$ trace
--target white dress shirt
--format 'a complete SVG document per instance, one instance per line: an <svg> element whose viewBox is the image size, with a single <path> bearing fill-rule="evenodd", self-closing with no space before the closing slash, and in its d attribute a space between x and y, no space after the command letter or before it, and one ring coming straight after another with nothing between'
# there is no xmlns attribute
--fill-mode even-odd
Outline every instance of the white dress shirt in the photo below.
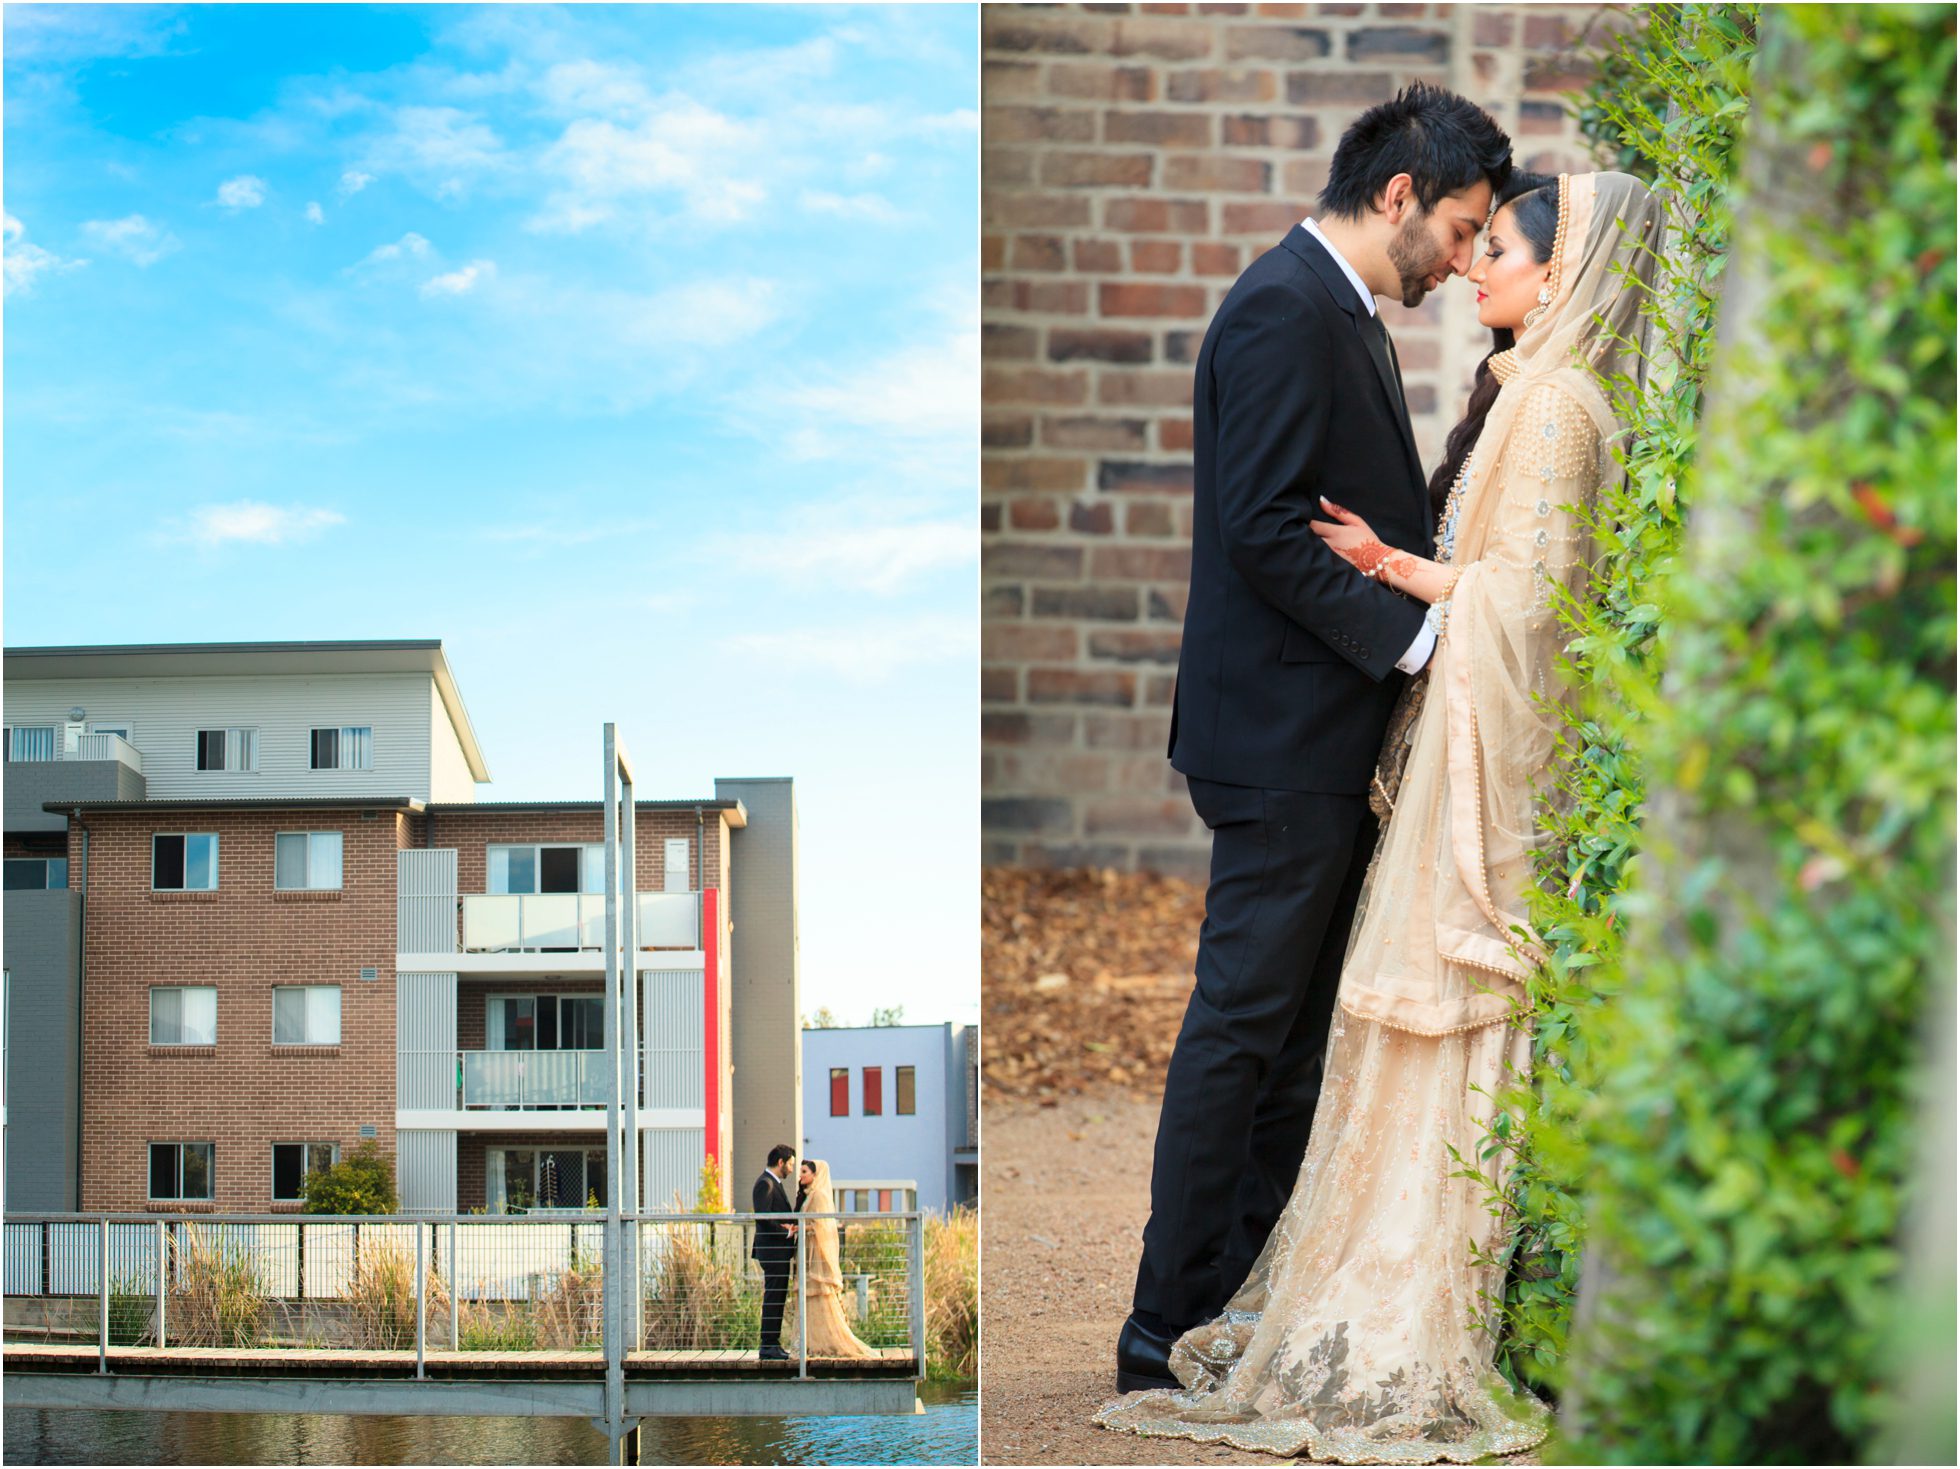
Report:
<svg viewBox="0 0 1960 1469"><path fill-rule="evenodd" d="M1302 222L1302 228L1320 242L1353 286L1371 317L1377 316L1377 305L1373 294L1339 250L1321 231L1310 216ZM1432 656L1436 641L1436 632L1425 618L1408 650L1395 665L1398 670L1411 674L1420 671Z"/></svg>

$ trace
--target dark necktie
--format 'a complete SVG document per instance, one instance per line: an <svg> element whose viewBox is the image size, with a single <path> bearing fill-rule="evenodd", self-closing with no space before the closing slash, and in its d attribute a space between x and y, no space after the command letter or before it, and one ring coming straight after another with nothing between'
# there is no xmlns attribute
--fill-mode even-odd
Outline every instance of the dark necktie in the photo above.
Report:
<svg viewBox="0 0 1960 1469"><path fill-rule="evenodd" d="M1399 359L1395 352L1392 339L1377 311L1370 319L1386 353L1393 371L1399 404L1405 417L1407 413L1406 395L1399 366Z"/></svg>

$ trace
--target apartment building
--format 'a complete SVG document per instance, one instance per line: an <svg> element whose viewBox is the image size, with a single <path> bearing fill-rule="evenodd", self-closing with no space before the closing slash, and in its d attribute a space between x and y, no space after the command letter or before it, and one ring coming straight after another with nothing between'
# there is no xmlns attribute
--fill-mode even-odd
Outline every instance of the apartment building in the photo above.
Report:
<svg viewBox="0 0 1960 1469"><path fill-rule="evenodd" d="M474 799L489 774L439 642L378 642L8 650L6 657L6 951L9 1048L7 1186L9 1208L256 1211L296 1208L304 1174L370 1137L394 1157L405 1210L578 1208L604 1196L603 817L600 801L499 802ZM636 802L635 899L643 1205L693 1200L706 1157L728 1165L741 1132L795 1126L794 787L780 781L719 781L712 797ZM737 871L787 900L764 906L739 946L729 927ZM736 1060L745 1045L763 1063L738 1082ZM766 815L753 823L743 795L753 788Z"/></svg>
<svg viewBox="0 0 1960 1469"><path fill-rule="evenodd" d="M880 1198L840 1201L843 1207L885 1208L893 1205L884 1197L908 1183L916 1187L916 1207L939 1210L977 1201L978 1043L975 1027L938 1024L809 1028L802 1033L807 1082L804 1106L804 1155L828 1160L835 1180L871 1181Z"/></svg>

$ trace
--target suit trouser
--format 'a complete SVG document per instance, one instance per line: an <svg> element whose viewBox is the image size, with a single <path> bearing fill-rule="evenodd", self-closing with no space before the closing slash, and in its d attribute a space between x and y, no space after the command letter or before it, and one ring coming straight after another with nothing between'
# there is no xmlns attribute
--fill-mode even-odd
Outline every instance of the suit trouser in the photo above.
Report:
<svg viewBox="0 0 1960 1469"><path fill-rule="evenodd" d="M1151 1206L1133 1300L1179 1330L1215 1317L1244 1281L1293 1190L1307 1146L1345 951L1378 828L1364 795L1335 795L1234 786L1193 778L1187 781L1195 809L1213 834L1210 878L1196 964L1196 984L1168 1067L1151 1179Z"/></svg>
<svg viewBox="0 0 1960 1469"><path fill-rule="evenodd" d="M757 1256L764 1278L762 1306L760 1348L779 1347L792 1264L791 1253L771 1251Z"/></svg>

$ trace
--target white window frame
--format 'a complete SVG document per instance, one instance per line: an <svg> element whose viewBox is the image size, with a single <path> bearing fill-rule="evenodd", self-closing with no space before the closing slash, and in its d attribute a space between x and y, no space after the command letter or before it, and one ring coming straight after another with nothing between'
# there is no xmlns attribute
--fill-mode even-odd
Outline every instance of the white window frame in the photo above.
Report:
<svg viewBox="0 0 1960 1469"><path fill-rule="evenodd" d="M277 985L272 987L271 1022L272 1045L283 1048L325 1046L339 1046L343 1032L344 1000L341 986L337 984L318 984L314 985ZM335 994L334 1033L331 1040L316 1039L309 1035L299 1040L279 1040L278 1035L278 997L281 992L299 991L303 993L330 990ZM310 1023L312 1006L309 1002L303 1008L303 1025Z"/></svg>
<svg viewBox="0 0 1960 1469"><path fill-rule="evenodd" d="M146 1197L152 1201L175 1202L210 1202L215 1200L215 1142L204 1140L154 1140L145 1143L145 1169ZM183 1193L183 1148L198 1147L207 1150L207 1175L212 1191L205 1196L188 1196ZM160 1195L148 1191L152 1180L150 1150L157 1147L169 1147L177 1150L176 1183L177 1190L174 1194Z"/></svg>
<svg viewBox="0 0 1960 1469"><path fill-rule="evenodd" d="M192 772L199 775L257 773L259 769L259 728L250 726L200 726L194 732ZM216 768L203 767L198 763L204 735L223 733L225 750L223 764Z"/></svg>
<svg viewBox="0 0 1960 1469"><path fill-rule="evenodd" d="M149 989L149 1007L148 1044L152 1046L212 1046L216 1045L218 1021L216 1002L216 987L212 985L151 985ZM180 992L189 991L207 991L212 995L211 1020L211 1039L207 1041L160 1041L156 1039L155 1020L155 996L162 991Z"/></svg>
<svg viewBox="0 0 1960 1469"><path fill-rule="evenodd" d="M587 1196L595 1193L595 1160L597 1181L605 1181L606 1149L575 1144L570 1146L539 1144L489 1147L485 1149L485 1209L493 1212L510 1208L507 1196L503 1194L505 1175L504 1160L509 1153L528 1153L532 1156L531 1179L531 1203L526 1209L534 1210L540 1207L537 1202L541 1180L542 1154L546 1152L583 1152Z"/></svg>
<svg viewBox="0 0 1960 1469"><path fill-rule="evenodd" d="M327 830L283 831L275 833L274 874L276 891L338 891L344 888L344 864L345 846L344 833L337 829ZM298 887L287 886L279 881L279 842L292 837L306 838L304 879ZM314 838L332 837L339 847L335 865L337 879L331 884L317 883L312 879L315 860Z"/></svg>
<svg viewBox="0 0 1960 1469"><path fill-rule="evenodd" d="M277 1193L277 1175L276 1152L279 1147L297 1147L307 1150L302 1155L301 1189L312 1170L309 1162L311 1149L325 1147L331 1151L327 1166L332 1167L340 1161L340 1145L336 1142L275 1140L269 1146L268 1158L269 1174L269 1197L276 1203L288 1203L303 1202L303 1195L282 1196Z"/></svg>
<svg viewBox="0 0 1960 1469"><path fill-rule="evenodd" d="M373 767L373 725L338 725L334 726L308 726L308 768L312 771L370 771ZM315 763L316 736L323 732L335 733L335 764L321 765ZM367 759L365 763L349 763L349 753L356 743L351 737L357 734L365 735L363 744Z"/></svg>
<svg viewBox="0 0 1960 1469"><path fill-rule="evenodd" d="M604 895L603 843L549 841L539 843L486 843L485 889L489 895L531 896L540 894L538 887L515 895L508 890L507 865L503 888L499 888L493 878L497 864L494 854L499 852L530 851L534 883L541 879L541 853L543 849L573 848L580 851L580 894Z"/></svg>
<svg viewBox="0 0 1960 1469"><path fill-rule="evenodd" d="M52 723L46 724L9 724L4 727L4 742L0 749L6 763L48 763L59 758L58 726ZM45 757L24 757L17 753L18 737L25 732L47 732L49 743L49 754Z"/></svg>
<svg viewBox="0 0 1960 1469"><path fill-rule="evenodd" d="M152 867L151 890L163 892L196 891L218 891L220 886L220 847L219 834L212 832L171 831L152 833ZM193 837L208 838L211 842L211 884L207 887L192 887L187 883L190 870L189 851L186 845L184 864L185 883L175 888L157 888L156 883L156 840L165 837L178 837L187 841Z"/></svg>

